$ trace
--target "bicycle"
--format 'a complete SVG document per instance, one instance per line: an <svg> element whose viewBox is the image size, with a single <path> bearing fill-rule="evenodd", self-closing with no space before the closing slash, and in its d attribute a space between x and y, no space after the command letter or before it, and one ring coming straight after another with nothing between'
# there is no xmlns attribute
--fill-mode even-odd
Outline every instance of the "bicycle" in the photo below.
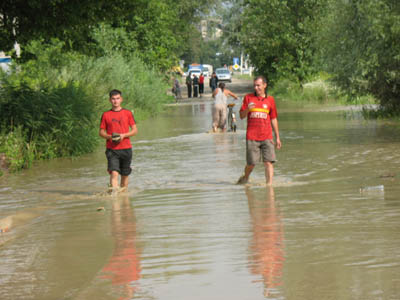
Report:
<svg viewBox="0 0 400 300"><path fill-rule="evenodd" d="M231 103L227 105L228 109L228 132L236 132L237 127L236 122L236 116L234 110L233 112L233 107L236 105L233 103Z"/></svg>

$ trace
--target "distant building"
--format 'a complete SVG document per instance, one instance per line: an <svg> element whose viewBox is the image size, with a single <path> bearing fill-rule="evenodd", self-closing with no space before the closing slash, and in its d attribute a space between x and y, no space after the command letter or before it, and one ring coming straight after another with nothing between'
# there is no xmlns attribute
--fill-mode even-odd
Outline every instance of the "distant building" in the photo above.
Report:
<svg viewBox="0 0 400 300"><path fill-rule="evenodd" d="M203 39L208 40L213 40L222 37L223 32L219 27L218 29L218 25L221 25L222 21L222 19L213 17L209 17L211 18L201 20L199 26L199 30Z"/></svg>
<svg viewBox="0 0 400 300"><path fill-rule="evenodd" d="M223 33L224 32L220 29L216 27L215 29L214 38L215 38L217 39L222 37Z"/></svg>
<svg viewBox="0 0 400 300"><path fill-rule="evenodd" d="M208 29L207 20L201 20L200 25L200 30L202 38L205 39L207 38Z"/></svg>

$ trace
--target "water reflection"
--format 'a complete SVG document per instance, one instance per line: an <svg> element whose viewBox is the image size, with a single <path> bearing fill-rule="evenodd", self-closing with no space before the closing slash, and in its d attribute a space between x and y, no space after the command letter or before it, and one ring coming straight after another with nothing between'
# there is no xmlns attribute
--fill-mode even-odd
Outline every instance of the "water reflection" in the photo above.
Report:
<svg viewBox="0 0 400 300"><path fill-rule="evenodd" d="M205 104L203 103L199 103L201 104L194 104L190 107L192 107L192 114L195 115L200 113L204 113L205 111Z"/></svg>
<svg viewBox="0 0 400 300"><path fill-rule="evenodd" d="M261 275L264 288L264 296L267 297L277 292L276 290L282 283L282 274L284 261L283 226L282 220L279 210L276 206L274 191L273 187L266 187L265 194L259 197L255 197L254 193L249 187L245 190L248 201L249 210L252 222L253 238L250 247L251 252L250 263L250 269L253 275Z"/></svg>
<svg viewBox="0 0 400 300"><path fill-rule="evenodd" d="M102 278L110 279L113 286L115 286L120 291L122 295L119 299L132 299L137 288L136 282L140 279L141 268L140 265L140 256L136 242L136 224L134 211L130 203L128 195L119 196L113 200L112 204L111 223L112 230L111 233L114 240L114 250L112 256L102 271L106 274Z"/></svg>
<svg viewBox="0 0 400 300"><path fill-rule="evenodd" d="M125 197L111 198L103 193L107 179L104 173L104 151L75 160L63 159L38 163L35 168L7 177L0 185L0 240L0 299L161 299L165 300L188 299L192 300L215 299L225 300L262 299L398 299L400 292L400 197L399 172L400 160L398 127L385 124L346 120L333 113L282 113L281 122L287 147L280 155L275 198L272 190L256 182L248 189L233 184L242 170L245 152L243 122L239 122L241 130L235 133L209 134L212 107L206 103L203 107L197 104L177 107L158 117L142 123L140 136L135 139L135 177L132 186L135 190L135 199ZM263 170L255 170L257 178L264 178ZM97 211L98 206L105 206L105 211Z"/></svg>

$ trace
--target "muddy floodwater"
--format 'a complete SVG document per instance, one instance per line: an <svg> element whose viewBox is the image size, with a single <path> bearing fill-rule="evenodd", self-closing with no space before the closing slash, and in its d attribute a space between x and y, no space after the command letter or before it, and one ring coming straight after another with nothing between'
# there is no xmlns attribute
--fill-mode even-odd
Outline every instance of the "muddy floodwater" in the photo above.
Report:
<svg viewBox="0 0 400 300"><path fill-rule="evenodd" d="M209 100L170 107L161 116L137 124L140 134L133 139L133 171L128 192L113 196L107 195L106 159L103 146L95 153L73 160L65 159L39 163L32 169L0 179L0 299L153 299L172 300L343 299L400 299L400 126L386 122L363 121L358 112L325 111L318 108L308 109L296 108L284 102L277 102L282 149L277 152L278 161L275 165L275 182L272 188L264 186L264 170L260 164L255 169L247 186L236 185L245 163L245 121L238 121L239 130L235 133L215 134L206 133L211 127L211 105Z"/></svg>

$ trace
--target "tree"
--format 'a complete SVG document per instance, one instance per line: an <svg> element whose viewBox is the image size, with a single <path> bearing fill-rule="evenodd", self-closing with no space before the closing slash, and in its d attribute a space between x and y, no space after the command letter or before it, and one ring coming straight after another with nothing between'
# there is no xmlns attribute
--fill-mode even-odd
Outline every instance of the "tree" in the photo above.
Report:
<svg viewBox="0 0 400 300"><path fill-rule="evenodd" d="M400 42L400 3L396 0L335 0L330 2L330 7L320 34L321 56L325 61L326 69L333 74L333 80L341 87L352 95L370 93L378 98L385 109L400 112Z"/></svg>
<svg viewBox="0 0 400 300"><path fill-rule="evenodd" d="M246 0L243 5L242 24L240 37L239 39L245 50L250 56L252 63L256 66L258 73L265 75L272 81L282 77L295 79L302 83L313 71L312 67L313 57L316 51L313 39L313 27L315 20L321 5L320 0L294 0L290 1L272 0Z"/></svg>
<svg viewBox="0 0 400 300"><path fill-rule="evenodd" d="M50 0L46 1L36 0L2 0L0 3L0 49L4 51L11 51L16 41L22 45L26 45L29 41L37 39L49 40L52 38L57 38L64 41L69 41L69 46L78 49L87 44L92 27L100 22L113 20L129 11L129 6L127 1L119 0L114 1L98 0Z"/></svg>
<svg viewBox="0 0 400 300"><path fill-rule="evenodd" d="M93 56L104 55L103 49L99 48L96 39L108 38L112 41L106 43L113 49L121 50L127 54L133 51L148 64L162 70L166 70L177 62L179 56L189 49L190 45L187 41L201 15L209 10L217 0L117 0L113 1L99 0L50 0L46 1L34 0L2 0L0 4L0 49L4 51L11 51L16 41L24 48L30 41L37 40L48 42L55 38L65 43L65 50L72 49ZM117 37L123 37L123 43L119 45ZM111 31L115 36L109 35Z"/></svg>

